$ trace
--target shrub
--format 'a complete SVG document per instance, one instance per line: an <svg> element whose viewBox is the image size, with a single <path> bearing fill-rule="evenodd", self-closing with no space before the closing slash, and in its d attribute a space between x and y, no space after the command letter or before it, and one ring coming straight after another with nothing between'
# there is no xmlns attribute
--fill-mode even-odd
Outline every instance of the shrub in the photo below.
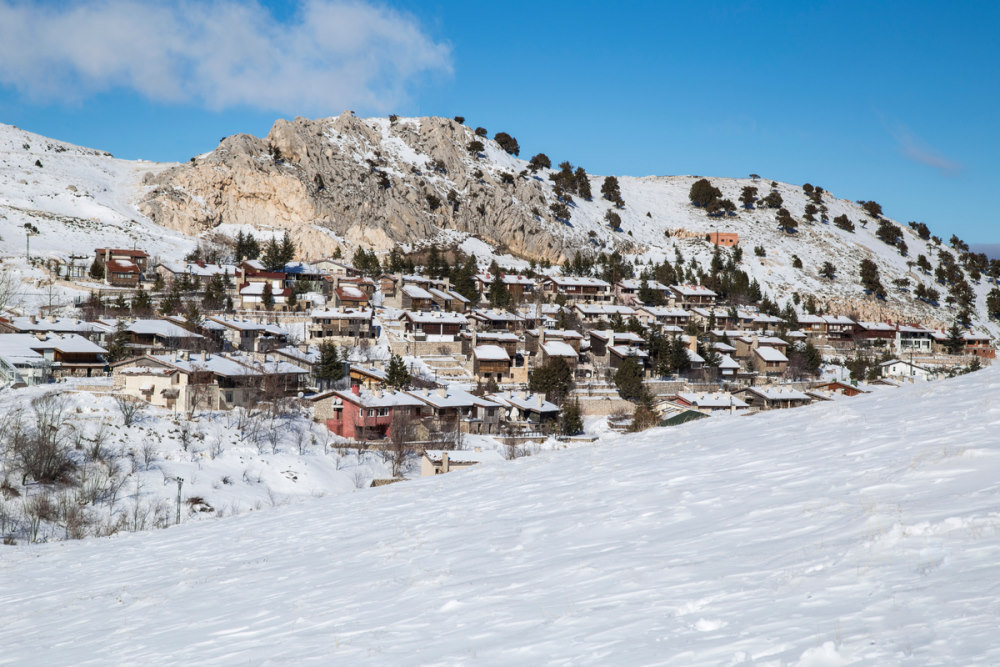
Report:
<svg viewBox="0 0 1000 667"><path fill-rule="evenodd" d="M494 139L501 147L504 150L509 154L514 155L519 155L519 146L517 140L506 132L500 132L495 135Z"/></svg>

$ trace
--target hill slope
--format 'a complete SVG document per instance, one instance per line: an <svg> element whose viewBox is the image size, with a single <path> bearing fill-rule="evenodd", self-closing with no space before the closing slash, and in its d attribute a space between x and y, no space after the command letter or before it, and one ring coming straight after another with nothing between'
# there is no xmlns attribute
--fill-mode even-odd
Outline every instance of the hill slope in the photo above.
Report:
<svg viewBox="0 0 1000 667"><path fill-rule="evenodd" d="M8 613L0 631L5 661L54 663L106 662L201 663L334 661L409 664L474 662L606 664L848 664L947 663L998 664L1000 652L995 636L1000 565L1000 456L995 435L1000 422L1000 370L994 368L960 378L790 411L709 420L622 438L613 443L544 455L291 507L149 534L3 550L0 602Z"/></svg>

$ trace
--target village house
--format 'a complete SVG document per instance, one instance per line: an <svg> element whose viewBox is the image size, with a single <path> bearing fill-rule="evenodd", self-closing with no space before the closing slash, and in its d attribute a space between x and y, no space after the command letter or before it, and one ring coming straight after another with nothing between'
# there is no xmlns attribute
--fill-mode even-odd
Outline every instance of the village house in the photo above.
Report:
<svg viewBox="0 0 1000 667"><path fill-rule="evenodd" d="M856 346L865 348L876 347L886 347L894 345L896 337L896 328L893 324L881 322L858 321L854 330L854 338Z"/></svg>
<svg viewBox="0 0 1000 667"><path fill-rule="evenodd" d="M505 392L488 395L488 399L502 406L505 412L503 419L514 426L519 426L524 429L533 430L548 424L553 424L557 421L560 410L558 406L545 400L542 395L530 394L522 391L520 392Z"/></svg>
<svg viewBox="0 0 1000 667"><path fill-rule="evenodd" d="M211 316L205 319L223 327L222 338L224 347L228 349L235 349L253 352L269 351L277 347L283 347L287 341L288 333L276 325L254 322L247 319L228 318L220 316Z"/></svg>
<svg viewBox="0 0 1000 667"><path fill-rule="evenodd" d="M350 391L337 390L330 392L328 408L319 408L329 414L326 423L327 428L338 436L356 441L381 440L392 436L394 422L401 429L400 422L415 423L420 409L425 403L402 391L364 390L357 385L352 385Z"/></svg>
<svg viewBox="0 0 1000 667"><path fill-rule="evenodd" d="M962 333L962 341L957 354L974 356L985 359L993 359L997 355L990 336L985 334L977 334L967 331ZM939 330L932 333L934 354L948 354L949 337L948 333Z"/></svg>
<svg viewBox="0 0 1000 667"><path fill-rule="evenodd" d="M897 354L901 355L910 354L931 354L933 350L933 342L934 330L924 328L924 327L908 325L898 325L896 328L896 334L894 348Z"/></svg>
<svg viewBox="0 0 1000 667"><path fill-rule="evenodd" d="M259 310L266 309L266 293L270 288L272 307L281 311L287 306L288 298L291 294L291 289L284 287L284 274L276 272L260 272L252 274L246 274L244 281L240 284L238 289L240 310Z"/></svg>
<svg viewBox="0 0 1000 667"><path fill-rule="evenodd" d="M384 386L387 379L387 373L383 370L372 367L366 367L352 364L349 369L349 384L352 386L359 386L369 390L373 390Z"/></svg>
<svg viewBox="0 0 1000 667"><path fill-rule="evenodd" d="M107 365L105 358L107 350L76 334L35 333L0 334L0 379L17 384L33 385L47 382L54 378L67 377L90 377L102 374Z"/></svg>
<svg viewBox="0 0 1000 667"><path fill-rule="evenodd" d="M918 365L908 361L897 359L893 359L880 363L880 375L884 378L892 378L928 381L936 379L936 373L928 368Z"/></svg>
<svg viewBox="0 0 1000 667"><path fill-rule="evenodd" d="M196 285L205 285L212 278L217 275L221 275L227 283L235 280L238 269L235 265L225 264L214 264L202 262L179 262L161 261L155 271L165 279L168 283L185 278Z"/></svg>
<svg viewBox="0 0 1000 667"><path fill-rule="evenodd" d="M469 357L472 353L472 350L477 346L482 344L497 345L503 348L511 359L514 359L517 354L517 349L520 339L516 334L508 332L489 332L461 331L462 353Z"/></svg>
<svg viewBox="0 0 1000 667"><path fill-rule="evenodd" d="M788 358L777 348L762 345L753 349L753 353L751 359L752 367L758 374L775 377L784 375L787 370L788 364Z"/></svg>
<svg viewBox="0 0 1000 667"><path fill-rule="evenodd" d="M500 277L504 286L511 295L512 299L516 303L523 301L526 297L530 298L535 293L536 285L535 280L523 275L505 273L501 273ZM477 274L475 278L478 291L482 294L487 294L495 277L490 272L486 271Z"/></svg>
<svg viewBox="0 0 1000 667"><path fill-rule="evenodd" d="M737 395L751 408L755 408L763 411L767 410L793 408L808 405L811 401L810 397L803 392L790 388L770 386L748 387L732 392Z"/></svg>
<svg viewBox="0 0 1000 667"><path fill-rule="evenodd" d="M334 304L336 308L348 308L356 310L367 308L369 304L369 297L363 289L356 285L345 282L339 285L333 290Z"/></svg>
<svg viewBox="0 0 1000 667"><path fill-rule="evenodd" d="M718 373L721 379L726 380L735 380L741 369L741 365L728 354L724 353L720 353L720 359L717 368Z"/></svg>
<svg viewBox="0 0 1000 667"><path fill-rule="evenodd" d="M854 382L847 382L840 380L834 380L814 386L812 389L820 392L837 394L849 397L852 397L863 394L871 393L871 388L866 385Z"/></svg>
<svg viewBox="0 0 1000 667"><path fill-rule="evenodd" d="M617 345L640 348L645 347L645 340L637 334L632 332L616 332L610 329L604 330L598 330L597 329L589 331L590 345L590 351L591 355L595 360L602 359L607 363L608 348Z"/></svg>
<svg viewBox="0 0 1000 667"><path fill-rule="evenodd" d="M612 317L619 316L626 321L630 318L636 315L636 310L629 306L605 303L578 303L573 306L573 311L583 323L593 326L604 325L610 323Z"/></svg>
<svg viewBox="0 0 1000 667"><path fill-rule="evenodd" d="M434 302L433 295L426 289L420 286L412 284L405 284L401 287L400 294L401 296L400 307L405 310L412 311L431 311L434 307Z"/></svg>
<svg viewBox="0 0 1000 667"><path fill-rule="evenodd" d="M520 315L516 313L498 309L474 309L468 317L477 330L484 331L516 331L524 327L524 319Z"/></svg>
<svg viewBox="0 0 1000 667"><path fill-rule="evenodd" d="M735 357L738 359L749 359L753 357L753 351L760 347L767 347L774 348L784 356L787 352L788 344L785 340L772 336L752 334L743 334L730 339L735 348Z"/></svg>
<svg viewBox="0 0 1000 667"><path fill-rule="evenodd" d="M645 375L650 365L648 352L632 345L622 344L620 345L607 345L607 366L613 371L617 371L626 358L634 358Z"/></svg>
<svg viewBox="0 0 1000 667"><path fill-rule="evenodd" d="M362 272L343 260L328 258L311 262L313 268L321 273L334 277L348 277L361 276Z"/></svg>
<svg viewBox="0 0 1000 667"><path fill-rule="evenodd" d="M436 388L411 391L407 392L423 404L417 413L429 430L441 433L449 433L458 431L476 433L495 433L498 429L501 406L493 402L457 388Z"/></svg>
<svg viewBox="0 0 1000 667"><path fill-rule="evenodd" d="M546 339L545 341L539 343L539 348L540 354L536 363L536 367L547 363L551 360L558 358L564 360L570 368L575 370L579 362L579 354L571 345L566 342Z"/></svg>
<svg viewBox="0 0 1000 667"><path fill-rule="evenodd" d="M706 331L718 328L726 329L737 324L737 323L731 311L723 308L709 307L692 307L690 311L693 320L697 323L701 330Z"/></svg>
<svg viewBox="0 0 1000 667"><path fill-rule="evenodd" d="M615 283L615 298L620 302L627 305L641 305L642 301L639 297L639 293L642 287L642 279L625 279ZM665 285L655 280L646 280L646 288L657 295L657 301L661 303L667 302L670 297L670 289Z"/></svg>
<svg viewBox="0 0 1000 667"><path fill-rule="evenodd" d="M732 232L712 232L708 234L709 241L714 245L722 247L733 247L739 244L739 237L738 233Z"/></svg>
<svg viewBox="0 0 1000 667"><path fill-rule="evenodd" d="M555 340L564 342L570 345L579 354L582 350L582 344L584 340L584 335L572 329L568 330L552 329L544 328L533 329L525 331L525 343L524 348L527 353L533 355L538 355L539 342Z"/></svg>
<svg viewBox="0 0 1000 667"><path fill-rule="evenodd" d="M747 403L727 392L704 393L690 392L679 392L675 400L678 405L708 412L735 412L745 410L749 407Z"/></svg>
<svg viewBox="0 0 1000 667"><path fill-rule="evenodd" d="M638 309L636 313L636 317L644 326L648 327L654 324L666 326L675 326L681 328L686 327L692 313L681 308L662 306L643 306Z"/></svg>
<svg viewBox="0 0 1000 667"><path fill-rule="evenodd" d="M510 373L512 362L512 358L504 348L498 345L480 344L472 349L473 373L477 381L493 381L497 383L501 383L510 379Z"/></svg>
<svg viewBox="0 0 1000 667"><path fill-rule="evenodd" d="M467 321L464 315L457 313L427 312L412 312L408 311L403 313L402 318L404 329L415 341L430 341L453 342L465 326Z"/></svg>
<svg viewBox="0 0 1000 667"><path fill-rule="evenodd" d="M500 454L494 451L482 451L478 448L474 450L425 450L421 459L421 478L465 469L483 462L500 462L504 460Z"/></svg>
<svg viewBox="0 0 1000 667"><path fill-rule="evenodd" d="M377 332L372 328L373 314L373 309L355 309L339 308L335 309L323 308L310 311L310 321L307 328L308 340L319 340L331 338L342 339L338 342L348 339L356 340L376 338Z"/></svg>
<svg viewBox="0 0 1000 667"><path fill-rule="evenodd" d="M568 303L589 302L608 302L613 300L614 295L610 283L597 278L570 276L547 276L543 278L542 287L543 291L550 295L564 295Z"/></svg>
<svg viewBox="0 0 1000 667"><path fill-rule="evenodd" d="M673 285L669 287L671 291L676 305L686 309L697 307L711 307L715 305L717 294L706 287L699 285L689 285Z"/></svg>
<svg viewBox="0 0 1000 667"><path fill-rule="evenodd" d="M50 316L46 317L38 317L33 315L24 317L0 317L0 333L59 334L76 334L91 340L100 338L101 324L74 318Z"/></svg>
<svg viewBox="0 0 1000 667"><path fill-rule="evenodd" d="M95 261L104 270L104 282L109 285L124 287L136 287L146 269L149 256L145 251L133 249L99 248L95 250Z"/></svg>

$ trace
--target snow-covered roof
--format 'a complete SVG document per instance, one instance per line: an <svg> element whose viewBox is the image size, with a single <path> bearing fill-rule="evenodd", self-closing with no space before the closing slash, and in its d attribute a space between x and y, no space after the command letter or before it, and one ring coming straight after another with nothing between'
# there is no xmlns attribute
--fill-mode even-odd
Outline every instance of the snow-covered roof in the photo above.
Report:
<svg viewBox="0 0 1000 667"><path fill-rule="evenodd" d="M559 407L556 405L543 399L540 394L526 394L510 392L489 395L490 399L502 405L510 407L515 407L523 411L546 412L544 413L559 412Z"/></svg>
<svg viewBox="0 0 1000 667"><path fill-rule="evenodd" d="M636 290L641 289L642 279L622 279L618 284L625 289ZM665 291L669 289L667 286L655 280L647 280L647 288L659 291Z"/></svg>
<svg viewBox="0 0 1000 667"><path fill-rule="evenodd" d="M64 353L87 354L105 354L106 350L77 334L37 334L17 333L15 334L0 334L0 356L7 359L18 358L25 360L33 360L41 356L39 350L56 350Z"/></svg>
<svg viewBox="0 0 1000 667"><path fill-rule="evenodd" d="M712 346L716 351L725 353L734 352L737 350L734 346L725 343L721 342L715 342Z"/></svg>
<svg viewBox="0 0 1000 667"><path fill-rule="evenodd" d="M402 316L414 322L424 324L430 323L447 324L463 324L467 323L467 319L465 315L459 313L443 312L431 312L405 311Z"/></svg>
<svg viewBox="0 0 1000 667"><path fill-rule="evenodd" d="M242 331L259 331L274 335L284 335L285 331L276 325L251 321L246 319L238 319L213 316L208 319L226 327Z"/></svg>
<svg viewBox="0 0 1000 667"><path fill-rule="evenodd" d="M670 289L681 296L718 296L715 292L702 285L688 285L674 285L670 286Z"/></svg>
<svg viewBox="0 0 1000 667"><path fill-rule="evenodd" d="M821 317L826 324L845 325L852 325L856 322L849 317L842 315L825 315Z"/></svg>
<svg viewBox="0 0 1000 667"><path fill-rule="evenodd" d="M723 319L728 318L730 314L729 310L722 308L712 308L692 307L691 312L707 319L714 315L716 319Z"/></svg>
<svg viewBox="0 0 1000 667"><path fill-rule="evenodd" d="M691 363L704 363L704 358L694 351L689 348L685 348L685 350Z"/></svg>
<svg viewBox="0 0 1000 667"><path fill-rule="evenodd" d="M567 330L559 329L544 329L546 339L547 338L569 340L577 339L581 340L585 337L579 332L572 329ZM540 336L541 329L533 329L529 332L536 336Z"/></svg>
<svg viewBox="0 0 1000 667"><path fill-rule="evenodd" d="M133 334L142 335L153 335L168 338L203 338L202 335L192 332L170 321L163 319L140 319L134 321L127 326L126 330Z"/></svg>
<svg viewBox="0 0 1000 667"><path fill-rule="evenodd" d="M434 390L428 389L412 391L406 392L409 394L424 403L437 408L449 408L453 407L466 408L474 406L476 397L470 393L461 389L455 388L442 388Z"/></svg>
<svg viewBox="0 0 1000 667"><path fill-rule="evenodd" d="M96 327L94 323L73 318L61 317L44 318L24 317L12 317L8 322L9 326L22 332L36 332L87 333L95 331Z"/></svg>
<svg viewBox="0 0 1000 667"><path fill-rule="evenodd" d="M446 454L450 463L459 463L457 464L468 463L501 462L505 460L499 453L493 450L478 451L470 450L425 450L424 455L429 459L435 463L440 463Z"/></svg>
<svg viewBox="0 0 1000 667"><path fill-rule="evenodd" d="M314 319L346 320L366 320L371 318L372 314L372 309L353 309L347 308L340 310L332 310L328 308L314 309L310 312L310 316Z"/></svg>
<svg viewBox="0 0 1000 667"><path fill-rule="evenodd" d="M608 341L613 337L615 344L623 343L638 344L644 343L644 339L636 333L630 331L626 332L616 332L609 329L607 330L594 330L590 331L590 335L604 341Z"/></svg>
<svg viewBox="0 0 1000 667"><path fill-rule="evenodd" d="M728 408L730 407L743 408L749 407L746 403L740 399L728 393L723 392L719 393L707 393L680 392L677 396L692 405L705 408Z"/></svg>
<svg viewBox="0 0 1000 667"><path fill-rule="evenodd" d="M644 358L648 357L648 353L636 347L627 345L615 345L608 348L620 357L631 357Z"/></svg>
<svg viewBox="0 0 1000 667"><path fill-rule="evenodd" d="M579 357L579 353L569 344L561 341L546 341L542 346L547 356L556 357L570 357L575 359Z"/></svg>
<svg viewBox="0 0 1000 667"><path fill-rule="evenodd" d="M174 274L188 274L199 277L211 277L216 275L235 276L237 269L236 265L222 264L201 264L189 262L179 262L163 261L159 264Z"/></svg>
<svg viewBox="0 0 1000 667"><path fill-rule="evenodd" d="M762 346L755 349L754 353L766 362L773 363L787 362L788 358L777 349L773 347Z"/></svg>
<svg viewBox="0 0 1000 667"><path fill-rule="evenodd" d="M883 322L864 321L860 321L856 324L863 329L869 331L881 331L886 332L891 331L895 331L896 329L895 325Z"/></svg>
<svg viewBox="0 0 1000 667"><path fill-rule="evenodd" d="M720 354L720 362L718 368L723 369L739 370L740 364L727 354Z"/></svg>
<svg viewBox="0 0 1000 667"><path fill-rule="evenodd" d="M473 352L474 357L482 361L510 361L510 357L504 348L497 345L477 345Z"/></svg>
<svg viewBox="0 0 1000 667"><path fill-rule="evenodd" d="M576 304L575 308L585 315L612 315L617 314L624 317L633 315L637 312L632 308L628 306L612 304Z"/></svg>
<svg viewBox="0 0 1000 667"><path fill-rule="evenodd" d="M430 292L416 285L404 285L400 290L409 297L415 299L432 299L432 296Z"/></svg>
<svg viewBox="0 0 1000 667"><path fill-rule="evenodd" d="M786 387L767 386L763 387L747 387L745 391L751 392L760 396L768 400L810 400L809 396L798 390Z"/></svg>
<svg viewBox="0 0 1000 667"><path fill-rule="evenodd" d="M522 285L534 285L535 281L527 276L507 273L506 274L502 273L501 278L502 282L507 285L513 285L517 284ZM477 275L477 279L481 282L486 283L492 282L493 278L493 274L486 272L481 272Z"/></svg>
<svg viewBox="0 0 1000 667"><path fill-rule="evenodd" d="M363 300L367 299L366 294L359 288L349 284L342 283L337 289L340 295L344 298L356 300Z"/></svg>
<svg viewBox="0 0 1000 667"><path fill-rule="evenodd" d="M572 276L548 276L546 279L561 287L594 287L607 289L611 287L610 283L597 278Z"/></svg>
<svg viewBox="0 0 1000 667"><path fill-rule="evenodd" d="M434 297L447 301L454 300L450 293L447 293L439 289L435 288L428 288L428 292Z"/></svg>
<svg viewBox="0 0 1000 667"><path fill-rule="evenodd" d="M475 309L472 314L476 317L485 320L500 322L521 321L524 319L520 314L498 309Z"/></svg>
<svg viewBox="0 0 1000 667"><path fill-rule="evenodd" d="M186 360L180 355L174 354L150 355L148 357L168 366L174 367L187 373L205 371L225 377L239 377L260 375L258 371L233 359L222 355L205 353L201 354L190 354Z"/></svg>
<svg viewBox="0 0 1000 667"><path fill-rule="evenodd" d="M656 318L686 318L690 317L690 313L684 309L680 308L661 306L642 306L639 310L647 313Z"/></svg>
<svg viewBox="0 0 1000 667"><path fill-rule="evenodd" d="M406 406L419 407L424 403L406 392L398 391L384 391L380 390L372 391L364 389L360 389L358 394L348 391L334 391L335 396L341 399L366 408L395 407Z"/></svg>

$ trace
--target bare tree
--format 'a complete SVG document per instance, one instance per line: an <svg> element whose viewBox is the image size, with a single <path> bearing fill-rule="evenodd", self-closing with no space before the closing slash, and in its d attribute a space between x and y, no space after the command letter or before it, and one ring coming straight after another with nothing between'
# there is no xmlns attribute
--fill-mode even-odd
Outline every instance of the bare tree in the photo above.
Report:
<svg viewBox="0 0 1000 667"><path fill-rule="evenodd" d="M382 450L383 461L390 463L392 477L399 477L406 466L407 461L412 451L411 444L415 439L416 420L411 410L405 409L398 409L394 411L388 447Z"/></svg>
<svg viewBox="0 0 1000 667"><path fill-rule="evenodd" d="M133 425L142 415L146 411L148 404L143 400L131 395L119 393L114 395L114 399L123 419L124 426L129 427Z"/></svg>
<svg viewBox="0 0 1000 667"><path fill-rule="evenodd" d="M11 271L5 268L0 274L0 311L5 311L19 303L21 297L23 293L23 285L19 277Z"/></svg>

